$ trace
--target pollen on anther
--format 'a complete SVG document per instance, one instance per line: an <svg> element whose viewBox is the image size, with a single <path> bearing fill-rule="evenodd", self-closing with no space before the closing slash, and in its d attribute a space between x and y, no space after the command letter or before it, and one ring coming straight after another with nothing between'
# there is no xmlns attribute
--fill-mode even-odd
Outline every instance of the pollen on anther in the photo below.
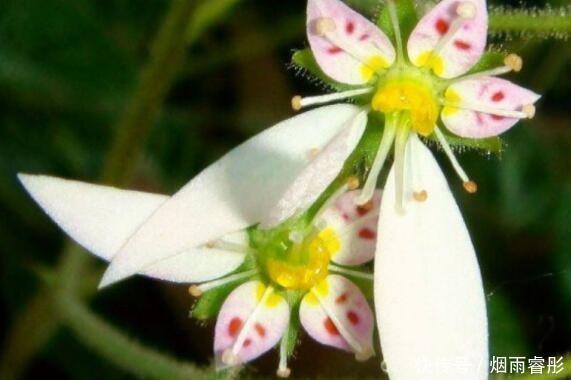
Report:
<svg viewBox="0 0 571 380"><path fill-rule="evenodd" d="M426 190L424 190L417 192L413 192L413 196L414 200L421 203L426 201L428 198L428 194Z"/></svg>
<svg viewBox="0 0 571 380"><path fill-rule="evenodd" d="M463 186L466 191L471 194L475 194L478 190L478 188L477 184L473 181L467 181L463 183Z"/></svg>
<svg viewBox="0 0 571 380"><path fill-rule="evenodd" d="M523 61L521 57L516 54L509 54L504 60L504 64L508 67L515 72L520 72L523 66Z"/></svg>
<svg viewBox="0 0 571 380"><path fill-rule="evenodd" d="M360 183L359 179L356 177L353 176L349 178L347 182L347 186L349 190L355 190L359 187Z"/></svg>
<svg viewBox="0 0 571 380"><path fill-rule="evenodd" d="M529 119L531 119L535 116L536 110L535 106L533 104L523 105L522 112L524 112L526 114Z"/></svg>
<svg viewBox="0 0 571 380"><path fill-rule="evenodd" d="M196 285L193 285L189 287L188 291L190 295L194 297L198 297L202 296L203 293L201 289Z"/></svg>
<svg viewBox="0 0 571 380"><path fill-rule="evenodd" d="M302 97L298 95L297 95L293 97L291 101L292 109L295 111L300 111L302 108Z"/></svg>
<svg viewBox="0 0 571 380"><path fill-rule="evenodd" d="M289 368L286 368L282 369L278 369L276 375L281 378L287 378L291 375L291 371Z"/></svg>

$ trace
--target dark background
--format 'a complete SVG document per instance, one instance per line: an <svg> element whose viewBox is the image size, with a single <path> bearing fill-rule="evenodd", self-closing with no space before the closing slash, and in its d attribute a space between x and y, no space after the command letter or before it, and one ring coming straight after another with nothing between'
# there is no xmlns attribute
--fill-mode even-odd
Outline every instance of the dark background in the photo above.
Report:
<svg viewBox="0 0 571 380"><path fill-rule="evenodd" d="M60 296L57 290L65 237L24 193L14 177L18 171L48 174L87 181L99 181L122 114L132 98L168 2L156 0L4 0L0 2L0 336L5 352L3 370L6 377L36 378L54 376L64 379L123 379L135 376L78 338L73 329L48 325ZM507 150L500 158L470 151L459 158L481 189L475 197L464 194L459 183L451 182L478 251L488 297L493 355L509 356L562 355L571 351L571 128L569 124L571 47L568 41L542 36L512 34L492 36L493 41L524 56L525 70L517 76L516 82L543 94L535 120L520 124L505 135ZM289 101L293 94L314 94L322 91L291 70L288 64L292 49L304 47L304 1L249 1L237 1L184 51L185 58L155 122L141 121L153 126L145 139L139 135L142 153L129 158L132 170L119 181L131 188L170 194L224 153L257 132L292 114ZM213 324L202 326L186 317L193 301L184 287L135 278L90 297L89 306L104 320L140 342L181 359L205 365L211 360ZM295 377L342 378L378 375L378 359L360 365L343 353L324 348L304 337L291 366ZM278 354L274 351L253 364L247 373L257 377L273 376ZM97 278L78 271L70 276L91 293ZM352 1L353 5L369 10L374 1ZM101 270L103 264L90 261L84 265ZM42 308L28 306L44 298ZM529 6L541 6L545 3L525 3ZM443 166L454 179L444 159ZM569 3L552 1L553 6Z"/></svg>

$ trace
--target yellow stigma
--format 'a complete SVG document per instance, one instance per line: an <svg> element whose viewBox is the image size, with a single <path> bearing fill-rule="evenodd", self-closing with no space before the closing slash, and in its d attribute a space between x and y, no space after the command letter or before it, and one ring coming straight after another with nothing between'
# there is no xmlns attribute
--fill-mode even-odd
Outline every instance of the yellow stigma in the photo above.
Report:
<svg viewBox="0 0 571 380"><path fill-rule="evenodd" d="M282 259L272 258L267 261L267 273L271 280L277 284L287 289L309 289L325 278L328 274L328 268L331 257L335 255L340 249L341 245L339 238L333 229L327 228L309 240L298 246L294 245L287 259Z"/></svg>
<svg viewBox="0 0 571 380"><path fill-rule="evenodd" d="M377 111L385 113L392 113L405 111L409 114L411 128L421 135L426 136L430 135L433 131L435 127L438 115L439 108L433 93L428 85L413 79L401 78L397 78L384 83L377 91L372 100L372 108Z"/></svg>

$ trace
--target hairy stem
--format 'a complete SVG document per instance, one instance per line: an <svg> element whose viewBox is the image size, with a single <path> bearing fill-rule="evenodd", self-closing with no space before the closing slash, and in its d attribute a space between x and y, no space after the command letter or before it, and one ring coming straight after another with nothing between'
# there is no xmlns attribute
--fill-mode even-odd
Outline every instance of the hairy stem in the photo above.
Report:
<svg viewBox="0 0 571 380"><path fill-rule="evenodd" d="M552 37L564 37L571 32L571 11L567 6L555 9L520 9L498 8L490 10L490 22L489 27L491 32L500 33L511 33L542 34Z"/></svg>
<svg viewBox="0 0 571 380"><path fill-rule="evenodd" d="M109 324L89 311L85 305L68 298L57 299L58 309L63 321L81 341L108 361L127 372L141 378L156 379L171 379L175 380L198 379L206 377L206 371L198 368L191 364L180 362L153 349L147 347L131 339Z"/></svg>

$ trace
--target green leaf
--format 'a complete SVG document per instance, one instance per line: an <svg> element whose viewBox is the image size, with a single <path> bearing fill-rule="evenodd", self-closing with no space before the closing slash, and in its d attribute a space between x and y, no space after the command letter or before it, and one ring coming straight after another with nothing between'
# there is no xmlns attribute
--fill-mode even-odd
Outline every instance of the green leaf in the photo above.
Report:
<svg viewBox="0 0 571 380"><path fill-rule="evenodd" d="M334 89L338 91L347 91L356 87L344 84L343 84L336 81L327 76L321 69L316 61L311 49L307 48L295 52L292 57L292 63L294 66L302 69L321 82Z"/></svg>
<svg viewBox="0 0 571 380"><path fill-rule="evenodd" d="M397 16L399 23L403 40L403 43L406 47L406 42L410 34L418 22L418 16L413 0L399 0L395 1L397 12ZM385 6L379 15L377 22L378 27L395 43L395 36L391 20L388 6Z"/></svg>
<svg viewBox="0 0 571 380"><path fill-rule="evenodd" d="M467 74L471 74L499 67L504 65L504 61L506 54L501 52L495 51L489 51L485 52L475 66L473 66Z"/></svg>

